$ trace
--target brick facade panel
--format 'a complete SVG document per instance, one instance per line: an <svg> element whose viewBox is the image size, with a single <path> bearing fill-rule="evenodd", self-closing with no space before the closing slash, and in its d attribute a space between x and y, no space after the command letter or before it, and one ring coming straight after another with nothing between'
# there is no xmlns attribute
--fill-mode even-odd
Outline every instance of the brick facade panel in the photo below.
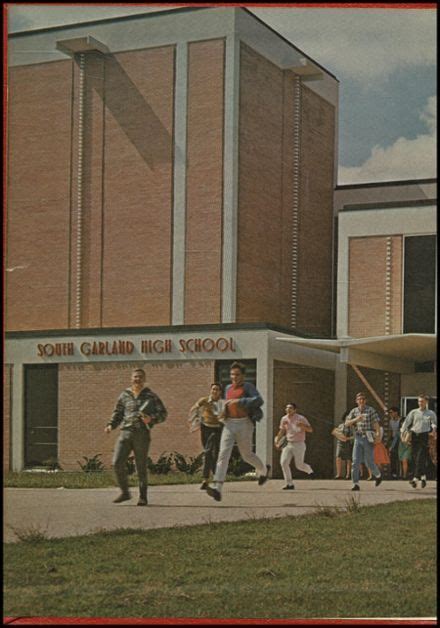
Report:
<svg viewBox="0 0 440 628"><path fill-rule="evenodd" d="M296 328L300 331L328 337L331 333L332 322L331 317L333 259L333 209L335 108L303 85L301 94L300 185L300 203L298 245L298 283L296 305Z"/></svg>
<svg viewBox="0 0 440 628"><path fill-rule="evenodd" d="M103 326L132 326L169 324L171 307L171 262L173 163L174 69L174 47L169 47L120 53L109 58L106 67L106 85L104 203L103 266Z"/></svg>
<svg viewBox="0 0 440 628"><path fill-rule="evenodd" d="M193 43L189 45L188 70L187 168L185 290L185 324L216 323L221 322L223 197L223 138L224 116L224 40Z"/></svg>
<svg viewBox="0 0 440 628"><path fill-rule="evenodd" d="M403 236L396 236L392 238L391 281L391 334L399 334L403 333L403 294L402 290L403 280Z"/></svg>
<svg viewBox="0 0 440 628"><path fill-rule="evenodd" d="M380 336L385 335L386 272L386 237L366 237L364 238L351 238L349 244L349 295L348 332L350 336L357 337Z"/></svg>
<svg viewBox="0 0 440 628"><path fill-rule="evenodd" d="M195 456L201 453L200 432L190 433L186 421L190 407L200 397L209 394L210 385L214 379L214 362L208 361L198 362L161 362L146 364L133 363L129 364L59 365L59 461L64 470L79 470L78 460L83 462L82 456L90 457L98 453L102 454L102 459L108 469L111 465L113 449L120 429L113 430L111 434L104 434L104 428L111 416L119 395L125 388L129 387L132 368L141 366L147 373L147 384L162 399L169 413L167 420L153 428L150 455L154 462L160 453L176 451L185 455Z"/></svg>
<svg viewBox="0 0 440 628"><path fill-rule="evenodd" d="M239 167L238 255L237 290L237 322L255 322L262 321L287 325L290 314L290 305L283 291L287 284L285 273L291 270L281 265L287 256L284 249L289 243L283 223L285 212L283 194L286 183L285 178L291 175L291 164L288 160L283 169L283 159L286 155L283 142L284 126L293 114L292 110L284 109L285 76L281 70L243 44L241 48L240 83ZM291 89L287 100L291 106L292 96Z"/></svg>
<svg viewBox="0 0 440 628"><path fill-rule="evenodd" d="M12 269L7 273L6 330L64 328L68 326L69 273L70 177L71 89L71 61L11 68L9 76L8 173L9 179L7 219L8 234L7 268Z"/></svg>

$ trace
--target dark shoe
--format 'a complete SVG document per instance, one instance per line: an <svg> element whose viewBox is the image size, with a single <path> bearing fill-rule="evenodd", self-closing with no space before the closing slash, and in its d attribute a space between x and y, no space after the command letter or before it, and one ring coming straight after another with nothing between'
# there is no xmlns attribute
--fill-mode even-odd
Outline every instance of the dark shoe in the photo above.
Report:
<svg viewBox="0 0 440 628"><path fill-rule="evenodd" d="M137 506L147 506L148 504L148 503L147 499L143 497L139 497L137 504Z"/></svg>
<svg viewBox="0 0 440 628"><path fill-rule="evenodd" d="M119 503L130 500L131 498L131 494L129 493L121 493L117 498L113 500L113 503Z"/></svg>
<svg viewBox="0 0 440 628"><path fill-rule="evenodd" d="M367 481L372 481L374 479L372 475L371 477L369 477L368 476Z"/></svg>
<svg viewBox="0 0 440 628"><path fill-rule="evenodd" d="M360 491L360 489L359 485L355 484L352 488L351 490L354 491Z"/></svg>
<svg viewBox="0 0 440 628"><path fill-rule="evenodd" d="M343 479L342 476L337 476L339 475L333 477L335 478L333 479L338 480L339 479Z"/></svg>
<svg viewBox="0 0 440 628"><path fill-rule="evenodd" d="M200 490L207 490L207 489L209 485L208 481L203 481L203 482L200 487Z"/></svg>
<svg viewBox="0 0 440 628"><path fill-rule="evenodd" d="M269 479L269 475L271 468L271 466L270 465L266 465L267 472L265 476L260 476L258 479L258 485L261 486Z"/></svg>
<svg viewBox="0 0 440 628"><path fill-rule="evenodd" d="M414 480L410 480L409 483L413 488L417 488L417 482Z"/></svg>
<svg viewBox="0 0 440 628"><path fill-rule="evenodd" d="M282 488L282 490L294 490L295 488L293 484L291 485L287 485Z"/></svg>
<svg viewBox="0 0 440 628"><path fill-rule="evenodd" d="M382 476L377 476L379 477L375 477L375 485L376 487L380 485L382 481Z"/></svg>
<svg viewBox="0 0 440 628"><path fill-rule="evenodd" d="M212 497L217 501L221 501L222 497L220 492L216 489L209 486L208 486L206 490L208 495Z"/></svg>
<svg viewBox="0 0 440 628"><path fill-rule="evenodd" d="M352 476L349 475L345 476L346 481L347 480L350 480L352 478L350 477Z"/></svg>
<svg viewBox="0 0 440 628"><path fill-rule="evenodd" d="M426 487L427 483L425 479L422 479L421 482L421 487L422 489Z"/></svg>

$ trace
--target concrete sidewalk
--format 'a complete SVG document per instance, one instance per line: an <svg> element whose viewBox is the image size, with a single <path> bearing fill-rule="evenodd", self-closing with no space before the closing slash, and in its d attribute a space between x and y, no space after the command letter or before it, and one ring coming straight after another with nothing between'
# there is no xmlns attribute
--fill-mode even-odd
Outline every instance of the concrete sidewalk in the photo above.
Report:
<svg viewBox="0 0 440 628"><path fill-rule="evenodd" d="M149 506L137 507L137 489L132 489L133 500L119 504L113 504L112 500L118 495L118 488L94 489L4 489L4 538L7 543L19 540L16 532L40 531L48 537L65 537L121 528L146 529L203 524L215 522L296 516L312 512L320 506L346 507L347 501L354 497L363 506L390 502L429 498L437 498L437 481L430 481L425 489L414 489L405 481L384 481L377 489L372 482L361 481L361 492L351 493L351 482L343 480L300 480L295 480L295 491L283 491L284 480L271 480L261 488L253 481L225 483L222 502L216 502L200 489L198 484L148 487Z"/></svg>

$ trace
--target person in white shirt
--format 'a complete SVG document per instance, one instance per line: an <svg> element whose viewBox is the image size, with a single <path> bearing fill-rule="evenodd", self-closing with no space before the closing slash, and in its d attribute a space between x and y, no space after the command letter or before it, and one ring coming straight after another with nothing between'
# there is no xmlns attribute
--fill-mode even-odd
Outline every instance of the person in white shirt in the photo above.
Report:
<svg viewBox="0 0 440 628"><path fill-rule="evenodd" d="M292 403L288 403L285 408L286 414L281 418L279 431L275 439L275 444L277 448L281 448L280 441L285 434L287 440L287 444L282 450L280 462L286 485L282 490L293 490L294 486L291 473L290 465L292 458L297 469L303 471L309 475L313 474L313 470L311 466L304 462L304 458L306 449L306 433L312 433L313 429L307 419L296 412L296 404Z"/></svg>
<svg viewBox="0 0 440 628"><path fill-rule="evenodd" d="M410 411L404 421L401 427L401 434L407 431L411 431L411 438L412 454L414 466L414 475L410 483L413 488L417 488L419 480L421 481L421 488L425 488L427 483L426 478L426 471L429 453L429 434L432 433L436 436L437 430L437 416L433 411L428 409L428 396L422 394L418 396L418 408Z"/></svg>

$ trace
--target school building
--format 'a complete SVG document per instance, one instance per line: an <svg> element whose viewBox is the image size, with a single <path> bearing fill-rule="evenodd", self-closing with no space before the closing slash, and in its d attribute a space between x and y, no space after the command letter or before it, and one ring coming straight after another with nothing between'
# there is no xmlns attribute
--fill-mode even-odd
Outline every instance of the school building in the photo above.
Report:
<svg viewBox="0 0 440 628"><path fill-rule="evenodd" d="M308 439L307 460L320 478L333 477L334 454L331 430L360 389L367 391L371 405L399 405L406 413L422 390L436 400L435 376L436 366L436 179L337 186L338 79L243 7L177 9L11 34L8 53L8 163L4 394L4 468L19 471L57 460L64 470L79 470L78 461L99 453L108 467L117 433L103 434L119 394L129 383L133 366L145 368L148 385L161 397L170 413L166 422L153 428L151 454L153 460L163 451L195 455L201 451L199 433L190 433L186 421L189 408L217 379L226 384L231 361L243 361L264 399L264 418L255 429L255 450L280 478L279 455L272 442L286 403L293 400L315 429Z"/></svg>

